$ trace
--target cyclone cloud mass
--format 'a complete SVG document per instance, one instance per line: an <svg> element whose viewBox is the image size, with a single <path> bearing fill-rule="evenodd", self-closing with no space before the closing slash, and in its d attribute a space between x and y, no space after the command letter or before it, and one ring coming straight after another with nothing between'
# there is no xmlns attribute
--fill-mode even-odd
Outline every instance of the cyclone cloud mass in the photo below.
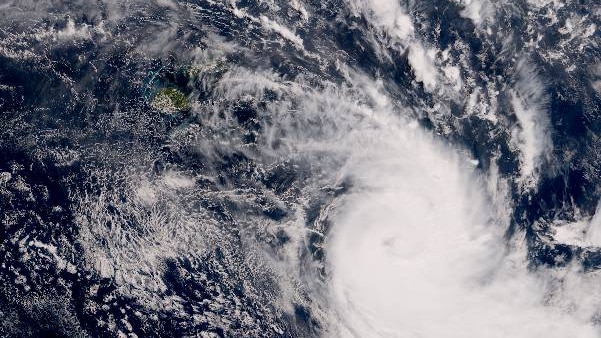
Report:
<svg viewBox="0 0 601 338"><path fill-rule="evenodd" d="M324 0L198 0L60 1L0 0L0 337L599 337L601 333L601 75L601 7L596 1L548 0Z"/></svg>

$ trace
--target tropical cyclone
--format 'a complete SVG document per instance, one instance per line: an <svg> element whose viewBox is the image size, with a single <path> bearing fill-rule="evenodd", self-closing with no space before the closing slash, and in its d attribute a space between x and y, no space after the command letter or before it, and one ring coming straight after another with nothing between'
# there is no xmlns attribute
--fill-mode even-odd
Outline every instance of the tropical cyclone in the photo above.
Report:
<svg viewBox="0 0 601 338"><path fill-rule="evenodd" d="M598 313L601 308L599 225L601 101L600 9L596 1L451 0L413 1L373 0L283 1L271 0L43 1L13 0L0 6L0 336L275 337L353 336L362 337L513 336L599 336Z"/></svg>

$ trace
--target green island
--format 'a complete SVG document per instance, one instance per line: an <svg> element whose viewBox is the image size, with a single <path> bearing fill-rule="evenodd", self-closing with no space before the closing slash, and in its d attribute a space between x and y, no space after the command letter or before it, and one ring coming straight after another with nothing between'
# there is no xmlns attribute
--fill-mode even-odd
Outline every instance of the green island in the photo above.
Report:
<svg viewBox="0 0 601 338"><path fill-rule="evenodd" d="M173 113L184 110L189 109L190 105L187 96L179 90L175 88L161 88L155 95L150 105L155 109L165 112L169 113Z"/></svg>

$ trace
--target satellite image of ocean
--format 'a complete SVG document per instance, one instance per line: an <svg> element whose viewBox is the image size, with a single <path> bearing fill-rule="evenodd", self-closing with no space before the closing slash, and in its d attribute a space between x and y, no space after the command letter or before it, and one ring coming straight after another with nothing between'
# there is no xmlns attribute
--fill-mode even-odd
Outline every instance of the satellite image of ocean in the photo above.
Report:
<svg viewBox="0 0 601 338"><path fill-rule="evenodd" d="M600 338L601 326L601 0L0 0L0 338L158 337L495 338Z"/></svg>

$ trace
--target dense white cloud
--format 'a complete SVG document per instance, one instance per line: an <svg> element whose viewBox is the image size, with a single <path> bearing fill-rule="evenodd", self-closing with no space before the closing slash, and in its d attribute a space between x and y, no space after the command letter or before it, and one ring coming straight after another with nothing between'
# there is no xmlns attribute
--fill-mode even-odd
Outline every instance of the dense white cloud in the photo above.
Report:
<svg viewBox="0 0 601 338"><path fill-rule="evenodd" d="M427 50L418 42L411 44L409 50L408 59L414 73L416 80L424 85L425 89L429 91L433 91L437 85L438 73L437 69L434 64L435 50Z"/></svg>
<svg viewBox="0 0 601 338"><path fill-rule="evenodd" d="M543 81L539 78L533 65L523 59L522 61L518 62L517 69L516 82L511 93L511 101L513 109L518 121L518 125L513 131L513 142L519 149L521 153L520 159L521 163L520 169L521 173L520 179L523 187L532 187L537 183L539 169L548 157L553 146L549 128L550 128L546 110L547 108L548 99L546 95Z"/></svg>
<svg viewBox="0 0 601 338"><path fill-rule="evenodd" d="M487 0L454 0L464 7L460 13L461 17L470 18L477 27L487 20L494 20L494 13L495 13L493 5Z"/></svg>
<svg viewBox="0 0 601 338"><path fill-rule="evenodd" d="M346 168L355 185L353 193L345 198L334 219L334 226L328 244L328 256L332 271L331 291L333 301L344 324L338 333L342 336L373 337L597 337L599 333L588 320L592 314L587 308L578 308L584 293L570 287L585 288L579 272L564 276L567 289L555 295L549 286L556 280L552 273L535 274L528 271L525 251L519 240L508 247L503 234L507 225L502 214L504 204L502 192L486 192L487 180L474 172L466 160L455 151L417 129L389 120L382 124L377 135L364 134L362 146L355 148L353 162ZM569 303L573 306L571 315L562 306Z"/></svg>
<svg viewBox="0 0 601 338"><path fill-rule="evenodd" d="M358 1L349 1L349 5L356 10L364 14L373 25L386 32L392 37L403 40L407 39L414 33L414 26L411 18L400 5L400 2L395 0L362 0Z"/></svg>

